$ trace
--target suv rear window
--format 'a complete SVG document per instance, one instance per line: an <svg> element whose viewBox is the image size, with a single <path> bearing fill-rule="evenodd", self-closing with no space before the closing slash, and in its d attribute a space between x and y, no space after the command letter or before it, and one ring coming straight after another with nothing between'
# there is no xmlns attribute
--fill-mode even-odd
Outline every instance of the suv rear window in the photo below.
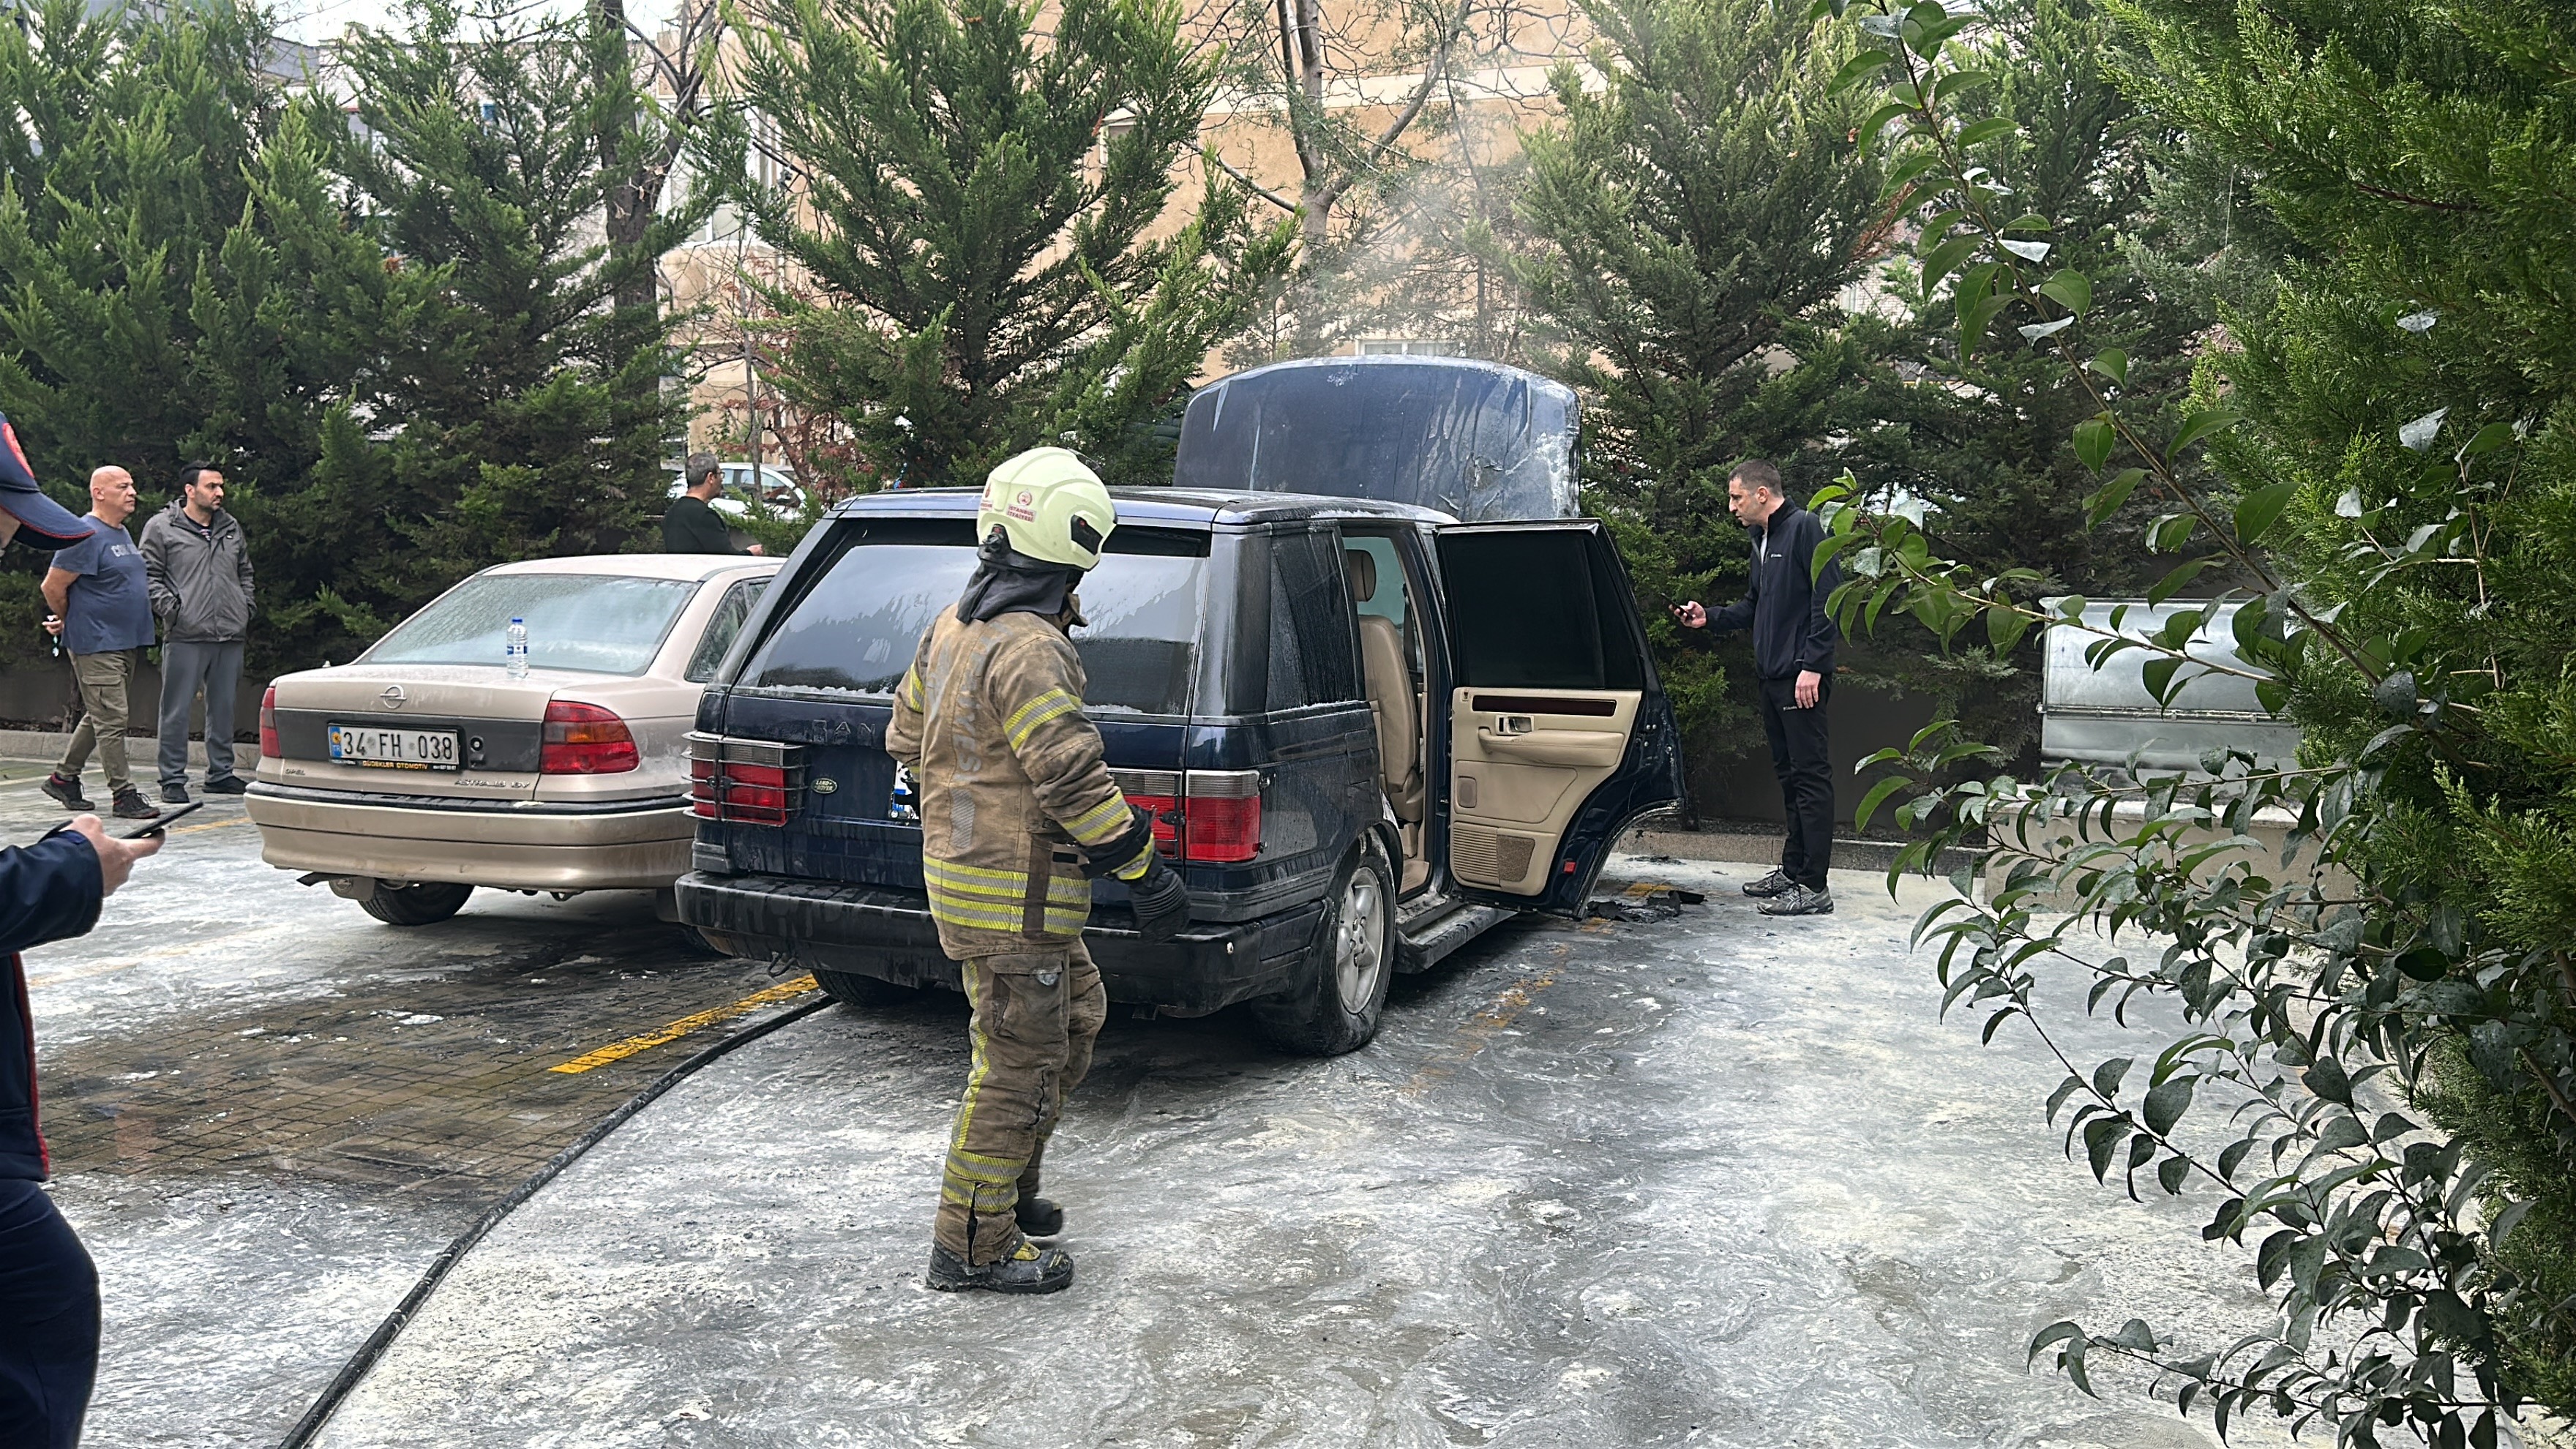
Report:
<svg viewBox="0 0 2576 1449"><path fill-rule="evenodd" d="M954 605L974 567L972 523L963 519L876 519L846 522L834 544L839 551L748 661L737 683L749 687L815 689L889 696L910 664L919 641L938 611ZM1072 635L1087 675L1086 705L1152 714L1189 714L1209 539L1200 531L1123 526L1111 533L1101 564L1084 578L1078 593L1088 623Z"/></svg>

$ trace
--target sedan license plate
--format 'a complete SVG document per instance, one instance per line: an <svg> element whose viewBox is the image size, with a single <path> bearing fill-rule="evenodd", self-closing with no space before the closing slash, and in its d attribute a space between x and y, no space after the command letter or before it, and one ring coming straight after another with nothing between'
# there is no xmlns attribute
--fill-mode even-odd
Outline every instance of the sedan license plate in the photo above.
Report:
<svg viewBox="0 0 2576 1449"><path fill-rule="evenodd" d="M337 763L370 767L419 770L459 770L459 735L453 731L429 731L332 724L327 727L330 758Z"/></svg>

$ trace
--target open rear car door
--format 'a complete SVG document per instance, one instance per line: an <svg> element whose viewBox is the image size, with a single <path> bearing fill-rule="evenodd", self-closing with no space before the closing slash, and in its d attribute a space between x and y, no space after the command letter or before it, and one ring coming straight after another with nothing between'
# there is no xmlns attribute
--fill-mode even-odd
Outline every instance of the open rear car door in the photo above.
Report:
<svg viewBox="0 0 2576 1449"><path fill-rule="evenodd" d="M1680 803L1685 790L1677 726L1647 651L1627 573L1600 522L1575 520L1446 525L1437 536L1454 674L1450 698L1449 869L1462 898L1571 917L1580 914L1611 843L1637 816Z"/></svg>

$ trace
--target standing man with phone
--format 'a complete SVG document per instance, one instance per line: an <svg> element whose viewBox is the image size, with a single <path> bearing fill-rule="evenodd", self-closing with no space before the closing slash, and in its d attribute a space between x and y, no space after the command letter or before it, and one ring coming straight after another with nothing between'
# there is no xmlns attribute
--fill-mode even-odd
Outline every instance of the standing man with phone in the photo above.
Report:
<svg viewBox="0 0 2576 1449"><path fill-rule="evenodd" d="M180 470L181 496L145 526L142 542L153 609L163 625L157 773L164 803L187 803L186 776L192 707L201 690L205 701L206 790L209 794L242 795L248 786L235 772L233 732L235 698L253 603L253 573L240 523L224 509L225 476L209 463L193 462Z"/></svg>
<svg viewBox="0 0 2576 1449"><path fill-rule="evenodd" d="M1835 808L1826 720L1839 633L1825 606L1840 579L1837 563L1829 559L1821 576L1811 576L1814 550L1825 534L1817 516L1786 499L1777 467L1760 459L1740 463L1729 478L1729 508L1752 533L1752 575L1745 598L1712 614L1695 600L1673 607L1673 617L1686 627L1714 632L1748 628L1752 631L1761 716L1782 794L1787 826L1780 867L1742 888L1767 916L1829 915L1835 909L1828 885Z"/></svg>
<svg viewBox="0 0 2576 1449"><path fill-rule="evenodd" d="M70 653L84 712L61 758L41 789L67 809L79 812L93 808L80 790L80 776L93 747L99 756L116 817L148 820L158 813L131 781L126 742L130 691L144 651L154 643L153 611L143 557L124 525L137 506L137 489L128 470L111 465L96 469L89 480L91 536L55 553L40 588L50 611L45 626Z"/></svg>

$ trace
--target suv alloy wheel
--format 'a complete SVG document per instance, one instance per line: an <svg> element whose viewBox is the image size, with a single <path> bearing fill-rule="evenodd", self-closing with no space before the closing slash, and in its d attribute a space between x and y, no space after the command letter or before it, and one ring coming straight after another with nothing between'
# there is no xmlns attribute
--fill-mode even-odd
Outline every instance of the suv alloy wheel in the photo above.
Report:
<svg viewBox="0 0 2576 1449"><path fill-rule="evenodd" d="M1303 964L1304 979L1288 993L1254 1002L1255 1015L1265 1034L1279 1047L1305 1055L1342 1055L1368 1044L1378 1029L1395 959L1393 881L1382 846L1372 832L1355 847L1333 891L1320 939Z"/></svg>

